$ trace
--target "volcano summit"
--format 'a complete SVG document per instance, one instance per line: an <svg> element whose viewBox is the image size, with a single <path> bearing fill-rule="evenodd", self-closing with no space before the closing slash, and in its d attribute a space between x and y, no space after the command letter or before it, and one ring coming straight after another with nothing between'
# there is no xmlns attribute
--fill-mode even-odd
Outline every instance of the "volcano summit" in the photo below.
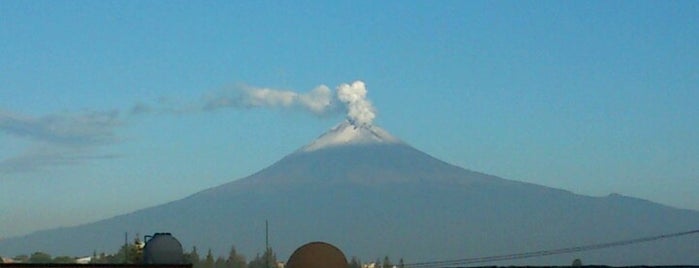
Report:
<svg viewBox="0 0 699 268"><path fill-rule="evenodd" d="M384 130L376 126L368 125L358 125L354 124L349 120L347 120L319 137L310 144L302 148L301 151L308 152L331 147L376 143L380 144L401 143L398 139L392 136Z"/></svg>
<svg viewBox="0 0 699 268"><path fill-rule="evenodd" d="M0 241L0 256L39 251L60 255L88 255L95 251L115 252L122 243L124 232L146 234L165 230L177 236L185 247L211 248L222 256L232 245L249 257L264 250L264 222L269 219L271 244L281 259L286 259L296 247L311 241L326 241L339 247L349 256L356 256L366 261L389 256L394 259L403 258L405 263L490 256L602 243L692 230L699 227L699 212L673 208L648 201L614 194L604 197L591 197L538 185L509 180L468 170L446 163L416 149L376 126L348 120L270 166L250 176L199 192L183 199L97 222L74 227L55 229ZM699 264L699 236L686 236L643 244L497 263L497 265L524 264L547 265L568 265L577 257L587 263L615 265Z"/></svg>

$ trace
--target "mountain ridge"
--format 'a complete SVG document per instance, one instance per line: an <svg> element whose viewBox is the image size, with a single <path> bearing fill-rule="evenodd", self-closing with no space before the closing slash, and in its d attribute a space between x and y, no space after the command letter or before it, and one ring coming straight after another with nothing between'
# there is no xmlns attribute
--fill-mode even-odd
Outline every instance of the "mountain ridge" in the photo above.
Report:
<svg viewBox="0 0 699 268"><path fill-rule="evenodd" d="M510 180L465 169L440 160L402 142L370 142L343 142L309 151L298 150L252 175L195 193L185 198L88 224L39 232L34 234L0 241L0 254L26 253L40 250L63 255L87 255L94 250L112 252L122 244L124 232L146 234L162 231L172 232L188 249L192 246L211 247L216 254L224 255L232 244L248 257L263 249L264 221L271 222L272 245L282 260L297 247L310 241L326 241L336 245L348 255L370 260L388 255L395 258L403 257L408 262L497 255L614 241L689 230L699 226L699 212L672 208L645 200L615 195L592 197L540 185ZM603 250L511 262L506 264L567 265L575 258L581 258L584 262L614 265L699 264L699 238L688 237L610 250Z"/></svg>

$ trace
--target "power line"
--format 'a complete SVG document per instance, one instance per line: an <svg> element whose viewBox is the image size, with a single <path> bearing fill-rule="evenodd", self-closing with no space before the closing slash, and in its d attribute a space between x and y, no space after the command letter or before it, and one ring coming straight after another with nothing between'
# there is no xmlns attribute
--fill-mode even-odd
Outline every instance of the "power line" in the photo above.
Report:
<svg viewBox="0 0 699 268"><path fill-rule="evenodd" d="M600 249L614 247L624 246L639 243L647 242L664 239L695 234L699 233L699 229L689 231L666 234L656 236L633 239L597 244L586 245L573 247L550 250L545 250L521 253L483 257L468 258L451 260L438 261L422 262L409 264L405 264L405 267L412 268L456 267L471 264L499 261L520 259L536 257L562 254Z"/></svg>

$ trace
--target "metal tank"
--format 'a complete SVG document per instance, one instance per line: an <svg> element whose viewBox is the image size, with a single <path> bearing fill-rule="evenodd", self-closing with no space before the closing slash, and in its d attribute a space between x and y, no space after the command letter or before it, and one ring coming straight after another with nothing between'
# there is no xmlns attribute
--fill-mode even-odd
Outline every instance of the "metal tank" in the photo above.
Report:
<svg viewBox="0 0 699 268"><path fill-rule="evenodd" d="M292 254L286 264L286 268L347 268L348 264L345 255L336 247L330 244L323 242L311 242L300 247Z"/></svg>
<svg viewBox="0 0 699 268"><path fill-rule="evenodd" d="M143 260L144 264L180 264L184 263L183 249L179 241L169 233L156 233L151 236L145 236L145 245L143 249Z"/></svg>

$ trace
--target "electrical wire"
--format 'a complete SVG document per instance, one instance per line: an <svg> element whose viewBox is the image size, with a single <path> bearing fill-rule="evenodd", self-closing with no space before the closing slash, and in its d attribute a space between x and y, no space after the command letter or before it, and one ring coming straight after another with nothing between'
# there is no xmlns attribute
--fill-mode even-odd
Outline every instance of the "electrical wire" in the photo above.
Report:
<svg viewBox="0 0 699 268"><path fill-rule="evenodd" d="M405 264L404 267L409 268L425 268L448 267L459 267L469 264L484 263L497 261L521 259L545 256L562 254L585 251L622 246L659 240L695 234L699 233L699 229L689 231L665 234L656 236L647 237L604 243L586 245L566 248L528 252L512 254L481 257L447 260L437 261L421 262L409 264Z"/></svg>

